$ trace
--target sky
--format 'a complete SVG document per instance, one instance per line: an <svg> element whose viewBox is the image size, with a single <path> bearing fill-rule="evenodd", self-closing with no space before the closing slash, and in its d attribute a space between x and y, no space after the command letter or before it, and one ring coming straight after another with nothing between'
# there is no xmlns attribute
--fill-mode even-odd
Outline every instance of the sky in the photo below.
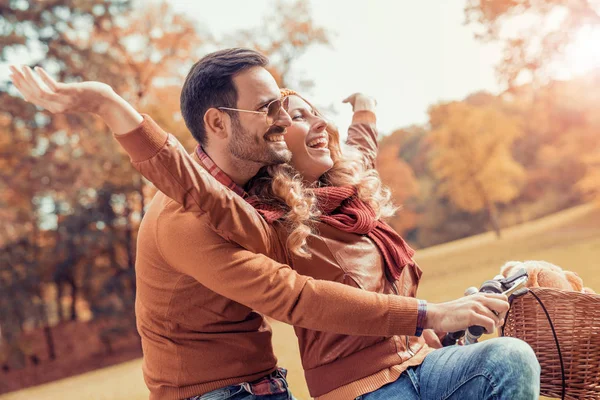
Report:
<svg viewBox="0 0 600 400"><path fill-rule="evenodd" d="M308 0L316 25L325 27L332 35L331 46L314 46L296 62L292 70L292 81L311 79L316 85L303 95L315 105L332 109L328 116L344 131L351 120L351 107L340 102L353 92L362 92L376 98L378 102L378 127L383 134L408 125L427 123L427 107L442 101L460 100L472 93L482 90L497 93L501 90L494 68L502 56L500 46L495 43L483 43L473 38L477 27L464 25L464 8L466 0ZM218 39L241 29L257 27L274 4L274 0L229 0L225 1L203 0L167 0L174 9L197 21L200 31L208 31ZM576 44L568 58L572 66L563 77L568 78L571 72L580 74L594 66L600 66L600 31ZM8 70L7 65L0 65L0 80L7 80Z"/></svg>
<svg viewBox="0 0 600 400"><path fill-rule="evenodd" d="M334 105L337 112L329 115L340 128L347 126L351 119L351 107L340 102L353 92L363 92L376 98L378 102L378 125L381 131L388 133L400 127L427 121L427 110L429 106L440 101L460 99L477 90L499 91L494 69L501 53L498 45L482 44L474 39L472 27L464 26L464 0L373 0L369 1L339 0L312 0L310 4L315 22L333 33L332 45L326 47L318 46L311 49L297 62L293 71L294 78L311 79L316 86L307 93L303 93L314 104L324 106ZM256 27L273 4L272 0L203 1L169 0L173 8L195 19L217 37L230 33L238 29Z"/></svg>

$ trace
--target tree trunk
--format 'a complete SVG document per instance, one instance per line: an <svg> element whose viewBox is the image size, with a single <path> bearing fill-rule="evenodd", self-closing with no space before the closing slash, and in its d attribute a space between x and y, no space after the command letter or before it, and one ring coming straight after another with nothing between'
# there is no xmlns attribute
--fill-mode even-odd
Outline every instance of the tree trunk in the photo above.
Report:
<svg viewBox="0 0 600 400"><path fill-rule="evenodd" d="M487 199L486 201L486 207L488 215L488 218L490 222L497 237L497 238L501 238L501 230L499 224L498 218L498 214L496 206L493 202L487 202Z"/></svg>
<svg viewBox="0 0 600 400"><path fill-rule="evenodd" d="M46 305L41 295L40 296L40 303L38 308L40 316L40 320L42 321L42 326L46 343L47 352L50 360L54 360L56 358L53 337L52 332L49 321L49 318Z"/></svg>
<svg viewBox="0 0 600 400"><path fill-rule="evenodd" d="M125 243L127 255L127 274L130 287L134 297L135 295L136 288L135 275L135 252L133 236L133 231L131 217L131 209L127 200L125 207L125 218L126 222L125 235Z"/></svg>
<svg viewBox="0 0 600 400"><path fill-rule="evenodd" d="M489 199L487 194L480 183L477 181L475 181L483 200L485 209L486 209L488 215L488 219L491 224L494 231L497 237L497 238L501 238L501 231L498 218L498 212L495 203Z"/></svg>
<svg viewBox="0 0 600 400"><path fill-rule="evenodd" d="M59 321L63 321L66 319L64 313L63 307L62 307L63 285L62 281L60 279L55 281L57 292L56 296L56 300L58 311Z"/></svg>
<svg viewBox="0 0 600 400"><path fill-rule="evenodd" d="M71 313L70 320L73 321L77 321L78 317L77 316L76 308L76 304L78 292L77 287L75 281L71 276L69 280L69 284L71 287L71 306L70 315Z"/></svg>
<svg viewBox="0 0 600 400"><path fill-rule="evenodd" d="M126 201L124 215L126 221L125 234L125 244L127 256L127 265L128 269L133 270L135 266L135 252L134 245L132 224L131 217L131 208L128 201Z"/></svg>
<svg viewBox="0 0 600 400"><path fill-rule="evenodd" d="M55 349L52 332L50 326L46 325L43 329L47 347L49 359L52 360L56 359Z"/></svg>
<svg viewBox="0 0 600 400"><path fill-rule="evenodd" d="M144 190L145 184L142 176L140 175L139 179L140 179L138 188L138 192L140 196L141 209L140 214L141 219L145 214L145 201Z"/></svg>

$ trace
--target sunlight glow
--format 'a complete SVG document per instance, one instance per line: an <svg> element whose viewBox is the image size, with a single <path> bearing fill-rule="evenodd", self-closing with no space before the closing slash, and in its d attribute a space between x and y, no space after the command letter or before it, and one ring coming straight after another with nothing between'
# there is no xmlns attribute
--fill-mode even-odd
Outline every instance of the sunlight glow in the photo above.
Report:
<svg viewBox="0 0 600 400"><path fill-rule="evenodd" d="M583 74L593 69L600 67L600 28L585 27L580 31L576 40L567 49L562 63L568 74L572 76Z"/></svg>

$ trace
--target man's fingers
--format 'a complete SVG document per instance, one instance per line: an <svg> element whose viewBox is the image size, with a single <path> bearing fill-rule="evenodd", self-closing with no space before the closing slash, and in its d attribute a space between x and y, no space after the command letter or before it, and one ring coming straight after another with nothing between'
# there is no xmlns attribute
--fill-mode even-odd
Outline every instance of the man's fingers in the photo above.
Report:
<svg viewBox="0 0 600 400"><path fill-rule="evenodd" d="M480 326L484 328L486 332L486 333L490 334L494 332L497 321L490 317L480 314L476 314L476 315L473 322L470 326Z"/></svg>
<svg viewBox="0 0 600 400"><path fill-rule="evenodd" d="M20 69L13 65L10 65L9 68L15 78L19 78L24 79L24 77L22 72Z"/></svg>
<svg viewBox="0 0 600 400"><path fill-rule="evenodd" d="M39 67L35 67L34 70L38 73L42 80L52 91L56 92L59 88L58 84L43 68Z"/></svg>
<svg viewBox="0 0 600 400"><path fill-rule="evenodd" d="M28 66L23 67L25 77L26 91L29 90L28 101L46 109L53 113L62 112L64 109L64 100L55 92L46 85L37 74L34 73Z"/></svg>
<svg viewBox="0 0 600 400"><path fill-rule="evenodd" d="M57 104L53 102L46 101L39 96L34 95L31 90L28 86L24 84L24 79L15 75L11 75L11 79L14 85L21 94L23 96L24 100L38 106L48 110L52 112L56 112L60 110L56 108Z"/></svg>
<svg viewBox="0 0 600 400"><path fill-rule="evenodd" d="M476 312L480 315L482 315L492 320L493 320L494 327L498 322L500 318L498 316L493 310L484 305L480 305L480 307Z"/></svg>
<svg viewBox="0 0 600 400"><path fill-rule="evenodd" d="M500 319L504 321L505 320L508 313L508 309L507 311L499 313L498 316Z"/></svg>
<svg viewBox="0 0 600 400"><path fill-rule="evenodd" d="M503 297L492 297L486 296L482 297L481 303L498 314L503 314L507 312L510 306L504 295L500 295Z"/></svg>
<svg viewBox="0 0 600 400"><path fill-rule="evenodd" d="M37 86L30 73L24 66L18 69L22 72L21 73L22 79L20 83L23 91L28 100L28 101L32 101L36 98L40 98L41 90Z"/></svg>
<svg viewBox="0 0 600 400"><path fill-rule="evenodd" d="M13 83L21 93L23 96L27 98L27 94L23 92L28 92L25 81L25 76L24 76L22 71L18 68L13 65L12 64L9 68L12 74L11 79Z"/></svg>
<svg viewBox="0 0 600 400"><path fill-rule="evenodd" d="M53 113L57 113L64 112L66 100L56 93L55 89L60 88L58 83L51 78L48 74L39 76L26 66L21 67L9 66L12 73L11 78L14 85L22 95L25 100L35 105L43 108ZM42 69L41 74L46 73Z"/></svg>
<svg viewBox="0 0 600 400"><path fill-rule="evenodd" d="M38 75L33 72L29 66L24 66L23 69L28 82L35 90L37 95L43 95L47 96L52 94L52 92L39 77Z"/></svg>
<svg viewBox="0 0 600 400"><path fill-rule="evenodd" d="M479 293L481 294L485 297L488 298L501 300L507 302L508 302L508 297L505 295L501 293L489 293L485 292L487 293Z"/></svg>
<svg viewBox="0 0 600 400"><path fill-rule="evenodd" d="M13 72L10 76L10 78L14 85L21 94L25 100L25 101L29 101L32 95L30 92L30 90L25 83L25 79L20 71L18 72ZM15 71L12 68L11 71Z"/></svg>

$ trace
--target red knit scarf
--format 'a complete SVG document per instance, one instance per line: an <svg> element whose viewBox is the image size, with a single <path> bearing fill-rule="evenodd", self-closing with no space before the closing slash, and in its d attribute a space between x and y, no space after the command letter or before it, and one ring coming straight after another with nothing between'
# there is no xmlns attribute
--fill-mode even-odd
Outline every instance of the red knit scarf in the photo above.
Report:
<svg viewBox="0 0 600 400"><path fill-rule="evenodd" d="M393 280L398 280L405 265L412 263L413 251L400 235L384 222L376 219L374 210L366 203L358 198L356 188L349 186L342 187L327 187L312 189L317 199L319 207L322 211L320 221L342 231L368 236L375 243L383 256L386 268ZM252 196L246 199L264 218L267 222L271 223L281 218L288 212L284 209L262 202L258 197Z"/></svg>

